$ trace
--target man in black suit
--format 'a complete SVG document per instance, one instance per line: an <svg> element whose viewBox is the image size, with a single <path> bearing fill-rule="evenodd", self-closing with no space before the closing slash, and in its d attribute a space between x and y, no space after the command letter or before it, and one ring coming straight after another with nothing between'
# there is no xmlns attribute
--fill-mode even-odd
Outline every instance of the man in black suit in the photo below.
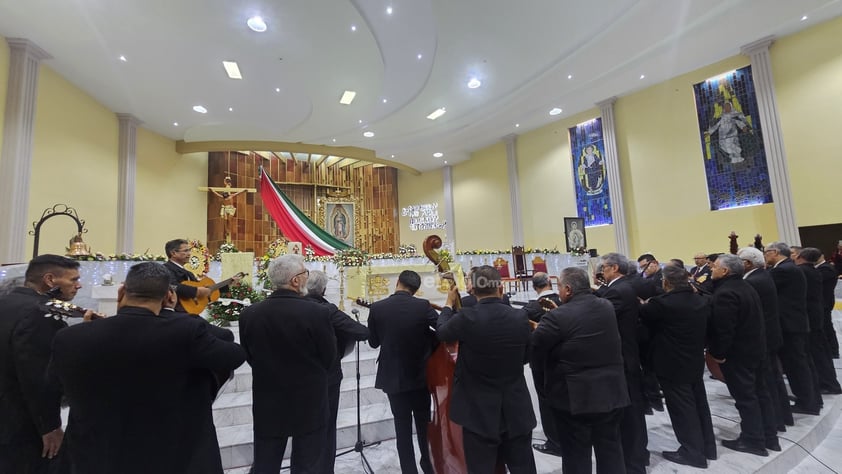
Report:
<svg viewBox="0 0 842 474"><path fill-rule="evenodd" d="M734 400L741 419L741 433L736 440L722 440L722 445L730 449L761 456L768 456L767 448L776 451L781 450L777 437L774 409L765 383L766 343L763 311L757 292L743 279L744 265L737 255L724 254L719 256L712 266L712 278L714 282L709 350L712 357L721 367L729 391Z"/></svg>
<svg viewBox="0 0 842 474"><path fill-rule="evenodd" d="M608 253L601 257L602 273L608 284L601 296L611 302L614 308L619 333L621 340L625 374L631 404L625 408L620 428L626 469L628 473L639 474L645 473L645 467L649 462L649 453L647 449L648 439L645 417L646 402L643 393L638 341L639 309L639 301L634 289L627 281L626 274L631 272L628 259L619 253Z"/></svg>
<svg viewBox="0 0 842 474"><path fill-rule="evenodd" d="M197 436L204 438L208 433L197 434L191 405L196 403L193 374L197 371L231 371L244 362L245 354L241 347L211 335L205 323L189 317L162 317L158 316L169 289L169 273L158 263L144 262L131 267L122 286L118 291L118 312L115 316L73 326L59 332L54 339L50 376L62 384L70 407L70 417L66 436L73 472L90 474L159 472L163 473L192 472L191 464L213 453L185 449L185 441Z"/></svg>
<svg viewBox="0 0 842 474"><path fill-rule="evenodd" d="M782 242L773 242L766 247L764 253L766 263L777 290L779 315L783 340L783 344L779 352L779 357L791 389L797 399L791 412L812 415L818 415L820 411L820 394L816 392L811 368L808 359L807 346L810 329L806 307L807 284L804 275L790 258L790 250L788 245Z"/></svg>
<svg viewBox="0 0 842 474"><path fill-rule="evenodd" d="M815 370L814 375L818 393L842 394L842 388L838 382L831 355L826 345L827 339L824 332L825 316L825 300L823 287L822 274L816 267L821 256L821 252L818 248L808 247L800 250L795 262L804 274L807 281L807 309L810 326L809 347Z"/></svg>
<svg viewBox="0 0 842 474"><path fill-rule="evenodd" d="M704 352L707 322L711 311L709 299L694 292L688 281L686 269L668 264L662 271L664 276L663 285L666 293L652 298L640 308L641 319L650 329L654 369L664 393L667 408L676 437L681 446L677 451L663 453L664 458L675 463L706 468L708 459L716 459L716 447L709 406L707 401L703 378Z"/></svg>
<svg viewBox="0 0 842 474"><path fill-rule="evenodd" d="M436 325L437 315L427 300L413 297L421 286L421 278L415 271L405 270L399 275L394 293L388 298L372 304L368 315L369 343L372 348L380 348L375 386L387 394L394 420L397 447L402 473L418 473L412 443L412 422L414 417L418 446L421 456L421 469L426 474L433 474L427 440L427 425L430 421L430 409L431 399L426 380L426 365L432 350L432 328Z"/></svg>
<svg viewBox="0 0 842 474"><path fill-rule="evenodd" d="M528 362L528 351L530 343L530 327L526 312L503 304L501 298L503 292L500 274L493 266L481 266L471 273L473 291L479 300L477 305L453 313L452 308L459 294L454 287L449 294L447 302L438 318L437 335L439 340L447 342L459 341L459 354L456 364L450 410L450 420L462 427L465 457L468 472L486 473L493 472L498 459L514 474L536 473L536 468L531 446L531 434L536 422L522 367Z"/></svg>
<svg viewBox="0 0 842 474"><path fill-rule="evenodd" d="M765 267L764 253L755 247L746 247L739 250L737 255L742 260L744 267L744 280L754 288L758 295L761 303L764 319L766 342L766 385L772 401L777 429L782 432L786 431L785 426L793 426L794 422L789 401L789 395L780 368L778 353L783 343L783 339L779 320L777 292L774 282Z"/></svg>
<svg viewBox="0 0 842 474"><path fill-rule="evenodd" d="M291 471L295 473L319 473L324 449L329 410L328 403L328 375L336 356L336 341L330 319L330 309L326 306L304 298L308 274L302 255L288 254L277 258L270 263L267 273L274 292L266 299L245 309L240 316L240 338L253 371L254 457L253 474L278 474L289 437L292 437Z"/></svg>
<svg viewBox="0 0 842 474"><path fill-rule="evenodd" d="M533 448L541 453L560 456L561 452L555 425L555 420L547 401L543 386L537 382L543 369L532 365L533 378L538 398L539 411L543 430L547 439L545 443L533 444ZM549 310L542 303L557 307L562 304L559 296L552 288L552 284L548 274L543 272L536 272L532 278L533 288L537 295L537 299L531 301L524 307L530 320L538 323Z"/></svg>
<svg viewBox="0 0 842 474"><path fill-rule="evenodd" d="M325 431L326 436L322 459L322 472L328 474L334 473L336 445L336 427L341 383L343 376L341 365L341 360L353 346L353 342L367 340L370 332L367 327L354 320L331 303L324 296L327 283L327 276L323 271L314 270L309 272L309 276L307 280L307 298L329 308L331 321L337 342L337 352L328 374L328 393L329 415L327 427Z"/></svg>
<svg viewBox="0 0 842 474"><path fill-rule="evenodd" d="M473 290L471 285L471 281L470 274L479 267L472 267L466 276L466 295L461 298L461 307L468 307L475 306L478 301L477 297L473 294ZM507 305L510 305L510 297L508 293L503 293L502 302Z"/></svg>
<svg viewBox="0 0 842 474"><path fill-rule="evenodd" d="M564 304L547 314L532 335L531 366L540 369L541 378L535 378L536 386L540 384L548 395L547 399L557 423L562 451L562 467L565 474L588 474L592 473L591 450L595 453L598 474L611 474L625 472L620 435L620 422L624 408L630 404L624 373L620 338L613 307L609 302L590 294L588 277L582 268L569 267L562 270L559 280L559 292Z"/></svg>
<svg viewBox="0 0 842 474"><path fill-rule="evenodd" d="M195 275L183 266L189 261L190 255L190 250L189 241L182 239L177 239L166 242L165 246L165 251L168 261L164 263L164 267L170 272L170 285L176 285L176 293L179 298L207 298L211 293L210 289L203 287L198 287L181 284L185 281L198 281ZM174 309L179 312L184 312L184 308L179 301Z"/></svg>
<svg viewBox="0 0 842 474"><path fill-rule="evenodd" d="M832 323L832 313L835 303L835 291L838 281L837 271L831 263L825 260L824 255L821 255L818 263L815 268L821 272L822 279L824 319L822 328L827 340L827 348L833 358L839 359L839 346L835 330Z"/></svg>
<svg viewBox="0 0 842 474"><path fill-rule="evenodd" d="M79 262L57 255L41 255L30 261L25 274L24 286L13 288L10 293L0 298L0 382L0 472L43 473L59 461L54 460L61 446L64 434L61 427L60 410L61 391L47 382L45 375L50 358L52 342L57 332L68 325L60 319L46 318L39 306L50 299L49 294L66 301L72 300L80 287Z"/></svg>
<svg viewBox="0 0 842 474"><path fill-rule="evenodd" d="M690 275L691 281L695 287L702 289L704 293L710 293L712 288L712 282L710 278L711 269L707 254L703 252L699 252L694 255L694 261L696 265L690 271Z"/></svg>

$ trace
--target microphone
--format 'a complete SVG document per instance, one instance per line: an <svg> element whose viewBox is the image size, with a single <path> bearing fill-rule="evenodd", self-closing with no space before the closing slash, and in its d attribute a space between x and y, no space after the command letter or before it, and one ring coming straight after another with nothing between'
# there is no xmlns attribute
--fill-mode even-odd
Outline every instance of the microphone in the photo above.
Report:
<svg viewBox="0 0 842 474"><path fill-rule="evenodd" d="M359 310L355 308L353 308L351 312L355 317L358 322L359 322Z"/></svg>

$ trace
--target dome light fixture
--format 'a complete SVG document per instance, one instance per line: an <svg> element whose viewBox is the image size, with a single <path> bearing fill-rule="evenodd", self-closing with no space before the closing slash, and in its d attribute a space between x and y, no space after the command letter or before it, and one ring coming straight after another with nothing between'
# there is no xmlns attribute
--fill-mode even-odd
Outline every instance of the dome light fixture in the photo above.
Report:
<svg viewBox="0 0 842 474"><path fill-rule="evenodd" d="M374 132L370 131L367 131L363 133L363 136L367 138L371 138L375 136Z"/></svg>
<svg viewBox="0 0 842 474"><path fill-rule="evenodd" d="M247 21L247 26L253 31L261 33L267 31L267 25L261 16L252 16Z"/></svg>
<svg viewBox="0 0 842 474"><path fill-rule="evenodd" d="M437 152L432 155L436 158L441 158L443 155L443 153L441 152Z"/></svg>
<svg viewBox="0 0 842 474"><path fill-rule="evenodd" d="M560 108L556 107L549 111L549 113L551 116L555 116L559 115L564 111Z"/></svg>
<svg viewBox="0 0 842 474"><path fill-rule="evenodd" d="M474 77L472 77L467 83L467 87L471 89L475 89L481 87L482 83L478 78Z"/></svg>

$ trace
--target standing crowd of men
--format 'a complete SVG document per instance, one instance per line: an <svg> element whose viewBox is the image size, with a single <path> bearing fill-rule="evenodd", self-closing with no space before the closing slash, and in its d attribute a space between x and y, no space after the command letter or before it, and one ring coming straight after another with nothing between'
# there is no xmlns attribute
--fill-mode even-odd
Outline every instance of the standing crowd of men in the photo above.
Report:
<svg viewBox="0 0 842 474"><path fill-rule="evenodd" d="M421 277L411 270L400 273L393 295L370 306L367 328L324 299L326 274L307 270L301 255L286 255L273 260L266 271L274 292L265 300L246 308L240 318L240 345L230 332L180 311L177 296L195 297L201 291L183 284L188 243L179 239L167 243L168 264L140 263L130 268L119 294L117 315L103 319L88 312L84 322L68 327L61 317L45 317L43 304L51 298L71 300L80 287L78 262L49 254L31 260L22 285L0 299L0 472L141 473L202 473L223 471L210 407L222 381L247 359L253 371L254 474L278 473L290 437L292 473L333 473L342 356L353 341L365 340L380 350L375 386L387 394L393 416L401 472L419 472L413 448L413 426L424 474L434 472L428 441L431 400L426 381L426 364L437 342L459 342L450 405L450 421L461 426L467 472L490 473L504 466L513 474L537 472L532 450L561 456L563 473L591 473L593 453L598 473L644 473L650 461L645 414L667 408L679 447L662 455L674 463L704 468L718 455L704 381L706 351L712 374L720 371L740 415L740 435L720 442L726 448L761 456L781 449L777 435L795 422L793 414L818 415L822 407L822 394L842 394L832 363L839 349L830 321L837 273L816 248L791 248L778 241L761 250L746 247L735 254L696 255L696 266L688 272L679 259L662 265L650 254L641 255L636 264L618 253L603 254L593 281L583 268L563 268L556 290L545 272L532 277L537 299L516 310L504 296L500 273L492 266L473 267L467 277L469 295L461 298L454 287L439 314L427 300L416 297ZM523 369L531 366L546 443L530 445L537 422ZM66 435L59 416L62 397L71 409Z"/></svg>

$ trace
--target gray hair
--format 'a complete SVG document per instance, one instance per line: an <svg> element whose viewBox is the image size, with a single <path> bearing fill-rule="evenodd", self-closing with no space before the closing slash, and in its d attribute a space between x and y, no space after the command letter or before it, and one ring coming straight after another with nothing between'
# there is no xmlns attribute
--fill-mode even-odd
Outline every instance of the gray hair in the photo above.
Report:
<svg viewBox="0 0 842 474"><path fill-rule="evenodd" d="M669 283L671 287L676 289L689 287L689 282L688 278L689 274L684 267L675 265L667 265L662 270L663 279Z"/></svg>
<svg viewBox="0 0 842 474"><path fill-rule="evenodd" d="M754 247L745 247L740 249L737 254L740 259L747 261L755 268L765 268L765 261L763 252L758 249Z"/></svg>
<svg viewBox="0 0 842 474"><path fill-rule="evenodd" d="M601 257L603 266L610 266L617 265L620 274L627 275L629 271L629 263L628 258L621 254L615 252L611 252L606 254Z"/></svg>
<svg viewBox="0 0 842 474"><path fill-rule="evenodd" d="M786 243L782 242L774 242L766 245L766 250L775 250L781 255L785 257L791 257L791 252L790 248Z"/></svg>
<svg viewBox="0 0 842 474"><path fill-rule="evenodd" d="M267 275L273 289L288 288L292 279L301 272L300 268L304 266L304 256L293 254L285 254L271 261L267 270Z"/></svg>
<svg viewBox="0 0 842 474"><path fill-rule="evenodd" d="M744 266L741 259L737 255L727 254L722 254L717 258L717 262L719 262L719 266L723 267L727 269L729 275L733 275L742 276L744 273Z"/></svg>
<svg viewBox="0 0 842 474"><path fill-rule="evenodd" d="M590 282L587 274L584 269L577 267L567 267L562 270L559 279L559 287L568 286L574 294L582 292L590 289Z"/></svg>
<svg viewBox="0 0 842 474"><path fill-rule="evenodd" d="M328 279L326 274L318 269L310 271L306 286L308 295L321 296L324 294Z"/></svg>
<svg viewBox="0 0 842 474"><path fill-rule="evenodd" d="M532 280L532 284L534 288L542 288L550 286L550 279L548 274L544 272L538 272L533 275Z"/></svg>

